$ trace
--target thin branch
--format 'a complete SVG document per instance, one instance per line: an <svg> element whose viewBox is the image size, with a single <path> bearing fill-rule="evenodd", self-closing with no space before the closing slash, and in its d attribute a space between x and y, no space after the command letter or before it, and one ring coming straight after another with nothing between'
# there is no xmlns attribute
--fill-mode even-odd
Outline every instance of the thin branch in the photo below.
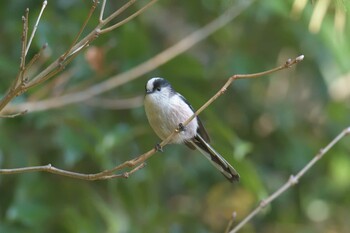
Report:
<svg viewBox="0 0 350 233"><path fill-rule="evenodd" d="M48 44L46 42L40 49L33 57L29 62L27 65L26 70L27 68L27 70L31 68L31 67L38 59L41 55L43 51L47 48Z"/></svg>
<svg viewBox="0 0 350 233"><path fill-rule="evenodd" d="M69 53L73 50L72 49L77 42L86 26L90 19L97 6L98 2L98 0L94 0L93 3L92 7L91 7L87 17L84 22L82 26L76 36L68 50L67 50L63 56L61 56L61 60L63 61L68 57L66 56L71 55L75 53L77 51L73 51L75 52L71 54ZM84 48L87 43L86 43L83 46Z"/></svg>
<svg viewBox="0 0 350 233"><path fill-rule="evenodd" d="M67 105L84 101L101 94L135 79L156 68L172 59L208 37L222 27L226 25L240 14L254 2L252 1L244 1L244 3L240 5L235 5L218 17L203 27L195 31L174 45L156 55L148 60L133 68L123 73L114 76L82 91L68 94L58 97L50 98L40 101L21 103L7 106L6 111L20 111L27 108L29 112L37 111L41 111L61 107Z"/></svg>
<svg viewBox="0 0 350 233"><path fill-rule="evenodd" d="M111 21L127 8L135 2L135 0L131 0L104 20L97 25L94 30L72 46L63 54L38 74L29 80L28 84L24 85L11 86L8 90L6 95L0 100L0 111L4 114L3 110L8 104L12 99L26 91L31 87L40 84L57 73L62 70L62 66L67 65L72 59L67 60L67 57L74 55L74 57L82 51L82 49L89 45L89 43L96 39L100 33L101 28L103 27ZM48 1L44 1L41 11L37 20L29 42L26 48L26 52L29 49L32 39L33 38L41 16ZM95 1L90 12L92 12L94 7L96 8L97 1ZM80 36L81 32L79 32L77 38ZM87 17L90 18L91 14ZM18 112L17 110L13 112ZM81 27L84 28L85 26Z"/></svg>
<svg viewBox="0 0 350 233"><path fill-rule="evenodd" d="M230 230L232 226L236 219L237 215L236 211L235 213L234 211L232 214L232 217L229 222L225 230L225 233L229 233Z"/></svg>
<svg viewBox="0 0 350 233"><path fill-rule="evenodd" d="M115 174L114 173L123 169L138 166L142 164L156 152L155 147L147 152L131 160L125 162L111 169L103 171L99 173L91 174L85 174L68 171L56 168L50 165L33 167L29 167L12 169L0 169L0 174L11 174L27 172L41 171L53 173L60 175L67 176L78 179L91 180L109 179L111 178L122 177L127 173ZM303 55L302 55L292 60L290 58L285 64L273 69L266 71L258 73L252 74L240 74L232 76L228 80L220 90L212 97L195 113L187 120L181 125L187 126L192 119L199 114L220 96L224 93L227 88L234 80L239 79L257 78L284 69L286 69L294 65L303 60ZM171 140L174 136L180 132L178 129L174 129L174 131L165 139L158 145L162 148L167 145ZM129 175L133 172L135 172L135 168L128 173Z"/></svg>
<svg viewBox="0 0 350 233"><path fill-rule="evenodd" d="M99 22L101 23L103 20L103 16L105 8L106 2L106 0L103 0L100 13Z"/></svg>
<svg viewBox="0 0 350 233"><path fill-rule="evenodd" d="M120 8L105 19L101 21L100 22L100 27L101 25L100 29L101 28L111 21L123 12L137 1L135 0L131 0L125 4Z"/></svg>
<svg viewBox="0 0 350 233"><path fill-rule="evenodd" d="M300 178L312 167L314 166L316 162L320 160L334 145L338 143L341 139L350 134L350 127L349 127L345 129L332 140L327 146L320 150L318 154L316 154L312 160L295 175L296 176L291 175L288 181L276 191L273 193L267 198L261 201L259 205L247 216L233 229L229 232L231 233L235 233L237 232L248 222L263 209L263 208L274 200L292 186L298 183Z"/></svg>
<svg viewBox="0 0 350 233"><path fill-rule="evenodd" d="M42 166L36 166L20 168L8 169L0 169L0 174L15 174L19 173L38 172L46 172L77 179L92 181L97 180L103 180L115 178L129 178L130 175L137 171L141 169L147 164L143 163L142 163L138 165L138 166L131 170L131 171L119 174L113 174L111 175L106 173L106 174L97 173L95 174L84 174L60 169L55 167L50 164Z"/></svg>
<svg viewBox="0 0 350 233"><path fill-rule="evenodd" d="M44 10L47 5L47 1L45 0L42 5L42 7L40 11L39 15L36 22L31 35L27 46L26 47L25 56L26 56L31 45L31 43L33 39L39 23L41 17Z"/></svg>
<svg viewBox="0 0 350 233"><path fill-rule="evenodd" d="M37 85L38 85L43 82L47 80L55 75L64 69L66 65L70 63L78 54L79 53L76 53L72 55L71 54L69 58L64 61L63 60L60 64L60 66L56 67L56 70L54 70L50 73L43 77L39 80L33 80L28 84L26 85L26 89L28 89ZM89 45L88 41L84 46L83 48L84 48ZM90 39L93 40L93 39L94 38Z"/></svg>
<svg viewBox="0 0 350 233"><path fill-rule="evenodd" d="M25 71L26 54L26 50L28 33L29 8L27 8L25 12L25 16L23 18L22 16L23 25L22 44L21 59L20 65L20 69L16 83L16 86L20 84L18 83L23 83L24 81L23 79Z"/></svg>
<svg viewBox="0 0 350 233"><path fill-rule="evenodd" d="M25 111L13 114L7 115L0 115L0 118L15 118L15 117L23 115L27 113L27 110L25 110Z"/></svg>
<svg viewBox="0 0 350 233"><path fill-rule="evenodd" d="M273 69L267 71L251 74L240 74L231 76L221 89L210 99L200 108L196 111L194 115L193 115L187 120L182 124L185 126L197 116L213 102L220 96L225 93L229 85L234 81L238 79L247 79L256 78L276 72L280 70L286 69L300 62L304 59L304 55L301 55L296 58L292 60L290 59L289 59L282 65Z"/></svg>
<svg viewBox="0 0 350 233"><path fill-rule="evenodd" d="M156 2L159 0L153 0L147 4L143 7L133 14L129 16L125 19L109 27L102 30L101 29L101 34L103 34L111 31L123 25L131 20L142 13Z"/></svg>

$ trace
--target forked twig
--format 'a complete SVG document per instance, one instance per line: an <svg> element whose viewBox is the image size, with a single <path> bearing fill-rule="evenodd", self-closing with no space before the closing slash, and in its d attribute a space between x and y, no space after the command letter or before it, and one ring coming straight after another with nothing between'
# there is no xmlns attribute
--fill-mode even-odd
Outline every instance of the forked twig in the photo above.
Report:
<svg viewBox="0 0 350 233"><path fill-rule="evenodd" d="M87 17L84 22L82 26L77 34L75 38L71 44L71 45L64 54L65 55L61 56L61 60L64 61L66 59L68 55L72 55L69 53L73 50L72 49L76 44L81 35L90 19L97 6L98 2L97 0L94 0L93 3L92 7L91 7ZM85 46L87 43L84 44L84 45ZM73 55L75 53L74 51Z"/></svg>
<svg viewBox="0 0 350 233"><path fill-rule="evenodd" d="M164 50L153 57L138 65L133 68L122 73L114 76L106 80L89 87L84 90L55 97L56 98L49 98L39 101L22 103L11 105L7 108L9 112L15 111L15 112L27 109L31 112L36 111L41 111L49 109L61 107L70 104L85 101L112 89L131 81L139 77L172 59L206 38L222 27L226 25L231 21L238 16L254 2L246 0L243 4L231 7L218 17L206 25L195 31L172 46ZM40 79L41 77L36 77Z"/></svg>
<svg viewBox="0 0 350 233"><path fill-rule="evenodd" d="M85 174L74 172L68 171L54 167L50 164L45 166L40 166L19 168L11 169L0 169L0 174L11 174L28 172L41 171L48 172L60 175L78 179L89 180L95 180L108 179L120 177L126 177L122 174L131 174L137 171L142 164L156 152L155 147L147 152L131 160L125 162L111 169L103 171L98 173L92 174ZM232 76L228 80L220 90L212 97L200 108L188 119L181 125L185 126L212 103L220 96L225 93L228 86L234 81L238 79L242 79L255 78L259 77L276 72L283 69L286 69L294 65L303 60L304 55L302 55L292 60L290 58L286 63L280 66L273 69L258 73L252 74L240 74ZM163 147L168 144L171 140L179 131L178 129L174 129L173 133L160 143L160 147ZM134 169L127 173L113 174L116 172L124 169L130 167L135 167L136 165L136 170Z"/></svg>
<svg viewBox="0 0 350 233"><path fill-rule="evenodd" d="M97 5L98 1L95 0L85 21L70 47L59 57L47 67L39 73L30 78L23 78L24 74L28 67L25 67L25 57L29 49L43 12L47 4L46 0L43 3L40 13L37 19L29 41L27 45L23 42L23 48L25 48L25 52L22 52L20 68L20 71L13 85L8 89L7 94L0 99L0 113L5 108L12 99L26 91L31 87L40 84L50 78L54 75L61 71L61 69L74 59L67 59L68 57L73 58L77 55L87 46L100 35L101 29L109 23L127 8L136 1L132 0L128 2L105 19L99 22L95 29L78 42L78 40ZM124 20L117 25L119 26L127 22L139 14L139 11L127 18L129 20ZM38 59L40 52L39 55L35 55L29 64L31 65ZM102 16L105 8L105 0L101 8L100 17ZM148 4L140 10L142 12L152 4ZM23 36L27 31L27 27L24 26ZM105 33L116 28L114 27L105 32ZM22 42L27 40L23 37ZM153 4L156 0L152 0ZM28 24L24 21L24 25ZM24 111L22 109L18 112Z"/></svg>
<svg viewBox="0 0 350 233"><path fill-rule="evenodd" d="M123 20L109 27L102 30L101 29L101 34L103 34L111 31L123 25L131 20L142 13L148 8L152 5L159 0L152 0L143 7L134 13Z"/></svg>
<svg viewBox="0 0 350 233"><path fill-rule="evenodd" d="M350 134L350 127L349 127L345 129L339 134L325 147L318 152L310 162L303 167L295 176L291 175L288 181L276 191L273 193L268 197L260 202L260 204L248 215L237 225L229 232L231 233L235 233L237 232L248 222L263 209L263 208L274 200L292 186L298 183L299 179L313 166L314 166L316 162L320 160L334 145L338 143L341 139Z"/></svg>

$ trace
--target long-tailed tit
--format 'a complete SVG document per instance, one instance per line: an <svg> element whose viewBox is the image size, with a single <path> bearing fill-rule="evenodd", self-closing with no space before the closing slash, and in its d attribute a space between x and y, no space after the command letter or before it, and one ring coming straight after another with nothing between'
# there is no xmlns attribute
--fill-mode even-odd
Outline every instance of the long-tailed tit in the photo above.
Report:
<svg viewBox="0 0 350 233"><path fill-rule="evenodd" d="M157 77L149 79L146 85L146 93L144 101L145 110L149 123L157 135L163 140L166 138L185 121L195 113L192 107L183 96L175 91L167 80ZM231 182L239 180L239 175L233 167L218 153L209 145L210 139L203 125L198 117L195 117L188 125L171 139L170 143L175 143L179 144L183 143L191 149L198 149L223 175Z"/></svg>

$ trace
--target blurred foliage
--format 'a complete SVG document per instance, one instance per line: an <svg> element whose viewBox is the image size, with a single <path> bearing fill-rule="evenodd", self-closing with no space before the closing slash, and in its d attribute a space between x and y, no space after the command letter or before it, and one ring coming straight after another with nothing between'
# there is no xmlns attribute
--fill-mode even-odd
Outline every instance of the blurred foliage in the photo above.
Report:
<svg viewBox="0 0 350 233"><path fill-rule="evenodd" d="M45 173L34 173L0 176L0 232L8 233L29 232L204 232L222 232L234 210L239 222L263 198L283 184L291 174L295 174L324 146L350 122L350 39L349 0L328 5L318 32L310 32L309 25L318 1L306 1L304 7L294 10L297 0L280 1L266 0L256 2L235 20L183 54L146 75L104 95L105 98L126 98L143 94L144 84L151 76L163 76L197 108L215 93L228 77L236 73L259 72L285 62L287 58L305 54L305 60L294 68L254 80L239 80L200 116L211 136L213 145L241 173L241 183L231 185L197 152L180 145L167 145L164 153L155 155L147 162L147 166L128 178L94 182L80 181ZM51 164L64 169L87 173L94 173L114 166L138 155L153 147L159 140L149 127L142 107L122 110L96 108L82 103L53 110L28 114L14 119L0 119L0 168L7 168ZM208 23L237 2L227 0L173 1L165 0L159 2L140 16L115 31L101 37L57 77L17 98L14 102L37 99L83 88L129 69L170 46L193 31ZM349 137L345 139L325 156L298 184L274 202L244 228L241 232L345 232L349 229L350 187ZM31 56L47 41L49 46L46 56L34 69L39 69L50 63L67 48L82 24L90 7L90 1L49 1L28 56ZM31 29L42 3L34 0L0 2L0 71L0 95L3 95L18 71L20 52L21 18L25 8L29 7ZM119 8L124 2L109 0L106 15ZM345 13L345 24L341 27L336 25L338 10ZM144 5L142 1L123 14L122 18ZM97 11L86 30L91 30L98 18ZM55 79L66 80L62 86L56 84ZM66 73L70 79L64 79Z"/></svg>

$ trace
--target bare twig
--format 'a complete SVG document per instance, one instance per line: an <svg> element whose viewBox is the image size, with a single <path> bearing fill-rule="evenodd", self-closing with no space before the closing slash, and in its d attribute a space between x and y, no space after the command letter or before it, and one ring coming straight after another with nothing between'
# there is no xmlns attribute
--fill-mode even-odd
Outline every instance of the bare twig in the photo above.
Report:
<svg viewBox="0 0 350 233"><path fill-rule="evenodd" d="M50 164L42 166L36 166L20 168L8 169L0 169L0 174L15 174L19 173L38 172L38 171L51 173L76 179L86 180L90 181L99 180L103 180L115 178L127 178L132 174L137 171L141 169L146 165L145 163L141 163L133 169L131 171L119 174L115 174L104 172L106 173L86 174L78 173L60 169L55 167Z"/></svg>
<svg viewBox="0 0 350 233"><path fill-rule="evenodd" d="M25 60L26 55L26 51L27 41L28 32L29 8L27 8L25 12L25 16L23 18L22 16L23 25L22 42L22 46L20 66L20 70L17 78L16 85L16 86L25 81L23 79L25 71L25 66L26 58Z"/></svg>
<svg viewBox="0 0 350 233"><path fill-rule="evenodd" d="M85 174L68 171L60 169L54 167L50 164L45 166L28 167L12 169L0 169L0 174L11 174L28 172L41 171L53 173L60 175L67 176L72 178L88 180L94 180L107 179L119 177L125 177L122 175L127 173L113 174L116 172L129 167L137 167L128 173L129 175L138 170L138 167L142 164L156 152L155 148L131 160L125 162L111 169L103 171L99 173L91 174ZM199 114L220 96L225 93L225 91L230 84L235 80L240 79L256 78L279 71L279 70L286 69L294 65L303 60L303 55L302 55L292 60L290 58L286 63L280 66L270 70L258 73L252 74L240 74L232 76L228 80L220 90L212 97L187 120L181 124L186 127L193 118ZM158 145L162 148L167 145L171 140L179 131L178 129L174 129L173 133L171 134Z"/></svg>
<svg viewBox="0 0 350 233"><path fill-rule="evenodd" d="M26 89L28 89L37 85L38 85L52 77L64 69L66 65L70 63L79 53L73 53L75 54L70 54L70 55L67 60L65 57L65 60L60 62L60 65L56 67L57 68L53 70L49 73L44 76L40 79L35 79L31 80L31 82L26 85ZM83 46L81 49L85 48L88 45L90 41L87 41ZM96 38L92 37L88 39L92 40L91 41L95 39Z"/></svg>
<svg viewBox="0 0 350 233"><path fill-rule="evenodd" d="M71 55L77 52L75 51L74 50L72 54L69 53L73 50L72 49L76 44L82 33L90 19L97 6L98 2L98 0L94 0L93 3L92 7L91 7L87 17L84 22L82 26L76 36L68 50L67 50L63 56L61 56L61 60L63 61L68 57L66 56ZM87 42L82 46L85 47L88 42Z"/></svg>
<svg viewBox="0 0 350 233"><path fill-rule="evenodd" d="M131 69L125 72L112 77L102 82L88 88L82 91L68 94L58 97L50 98L40 101L21 103L8 106L6 110L10 112L15 111L20 111L27 108L29 112L37 111L41 111L49 109L61 107L66 105L85 101L135 79L167 62L182 53L186 51L191 47L203 40L228 23L235 18L249 6L251 5L253 1L244 1L244 5L235 5L208 24L194 32L174 45L158 54L150 59Z"/></svg>
<svg viewBox="0 0 350 233"><path fill-rule="evenodd" d="M256 215L267 205L270 203L292 186L298 183L299 179L318 161L337 143L343 138L347 135L349 135L350 133L350 127L349 127L345 129L332 140L327 146L320 150L318 154L304 167L295 175L291 175L288 181L276 191L273 193L267 198L261 201L259 205L235 227L235 228L230 231L230 233L234 233L239 231L242 227Z"/></svg>
<svg viewBox="0 0 350 233"><path fill-rule="evenodd" d="M233 211L232 216L225 230L225 233L229 233L230 230L232 226L236 219L237 215L237 214L238 213L234 212Z"/></svg>
<svg viewBox="0 0 350 233"><path fill-rule="evenodd" d="M36 22L31 35L27 46L26 47L25 56L26 56L30 47L31 43L33 39L39 23L41 17L44 10L47 5L47 1L45 0L42 5L42 7Z"/></svg>
<svg viewBox="0 0 350 233"><path fill-rule="evenodd" d="M92 13L96 7L97 1L96 0L92 6L89 14L82 27L74 40L74 43L58 58L47 67L38 74L32 78L27 80L26 85L17 85L11 86L4 97L0 101L0 111L4 114L3 110L8 104L12 99L21 94L30 88L36 85L40 84L59 72L73 59L67 59L68 57L73 58L81 52L83 48L87 46L100 35L101 29L109 23L122 12L128 7L133 4L136 0L132 0L128 2L105 19L99 22L95 29L78 42L77 41L81 34L87 22L90 18ZM41 11L37 20L29 42L26 48L26 52L29 49L32 39L33 38L41 16L46 5L47 5L47 1L44 1ZM36 62L37 56L31 60ZM24 67L24 71L28 68ZM13 111L16 112L20 112L24 110L19 111ZM150 6L149 3L146 8ZM141 8L144 10L145 8ZM18 74L21 75L22 73Z"/></svg>
<svg viewBox="0 0 350 233"><path fill-rule="evenodd" d="M106 0L103 0L100 13L99 22L101 23L103 20L103 16L105 8L106 2Z"/></svg>
<svg viewBox="0 0 350 233"><path fill-rule="evenodd" d="M38 59L41 55L43 51L47 48L48 44L46 42L40 49L37 54L34 55L32 59L31 59L27 65L26 70L27 68L27 70L31 68L31 67Z"/></svg>
<svg viewBox="0 0 350 233"><path fill-rule="evenodd" d="M129 16L125 19L109 27L102 30L101 29L101 34L103 34L111 31L123 25L131 20L142 13L143 12L157 1L159 0L153 0L151 1L143 7L133 14Z"/></svg>
<svg viewBox="0 0 350 233"><path fill-rule="evenodd" d="M26 109L25 111L13 114L7 115L0 115L0 118L13 118L18 116L23 115L28 112L26 111Z"/></svg>
<svg viewBox="0 0 350 233"><path fill-rule="evenodd" d="M101 27L104 26L123 12L137 1L135 0L131 0L125 4L120 8L105 19L103 21L103 18L100 22ZM104 11L104 6L103 9Z"/></svg>

